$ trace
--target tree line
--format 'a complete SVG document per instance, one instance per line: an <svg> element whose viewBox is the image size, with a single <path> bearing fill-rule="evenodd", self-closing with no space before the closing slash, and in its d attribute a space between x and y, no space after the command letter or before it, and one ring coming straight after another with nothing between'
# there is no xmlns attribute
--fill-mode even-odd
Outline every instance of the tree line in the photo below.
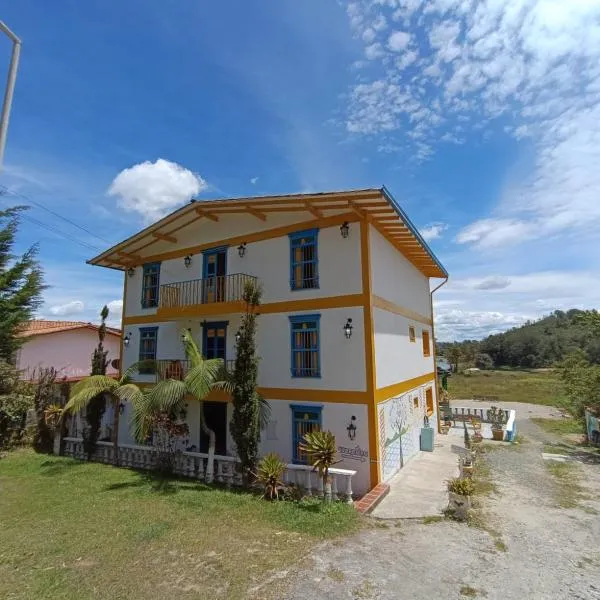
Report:
<svg viewBox="0 0 600 600"><path fill-rule="evenodd" d="M575 352L580 352L592 364L600 364L600 335L594 325L598 312L573 309L566 311L556 310L551 314L536 321L531 321L502 333L490 335L482 340L467 340L460 342L438 343L439 355L445 356L453 365L474 366L481 368L501 367L524 368L550 368Z"/></svg>

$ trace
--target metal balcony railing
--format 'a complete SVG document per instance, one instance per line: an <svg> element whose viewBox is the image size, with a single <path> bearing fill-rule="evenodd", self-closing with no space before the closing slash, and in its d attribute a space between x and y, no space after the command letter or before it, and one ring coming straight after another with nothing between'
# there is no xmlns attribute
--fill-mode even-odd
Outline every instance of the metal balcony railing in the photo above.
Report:
<svg viewBox="0 0 600 600"><path fill-rule="evenodd" d="M258 278L246 274L239 273L228 275L211 277L160 285L160 308L176 308L195 305L241 301L245 285L249 282L256 282Z"/></svg>
<svg viewBox="0 0 600 600"><path fill-rule="evenodd" d="M185 359L162 359L156 361L156 372L157 380L174 379L183 380L187 374L190 368L190 361ZM233 373L235 365L235 360L224 360L225 368L229 373Z"/></svg>

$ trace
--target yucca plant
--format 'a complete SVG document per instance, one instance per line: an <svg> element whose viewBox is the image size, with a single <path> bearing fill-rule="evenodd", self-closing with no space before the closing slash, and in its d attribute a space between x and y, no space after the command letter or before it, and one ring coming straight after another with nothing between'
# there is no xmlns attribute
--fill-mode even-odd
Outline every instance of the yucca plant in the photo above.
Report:
<svg viewBox="0 0 600 600"><path fill-rule="evenodd" d="M336 443L335 436L329 431L315 430L304 435L304 440L300 445L300 450L306 453L310 463L319 474L323 481L324 491L324 502L331 502L332 498L331 480L329 476L329 471L332 466L338 462L336 459Z"/></svg>
<svg viewBox="0 0 600 600"><path fill-rule="evenodd" d="M258 463L256 477L259 483L264 484L264 497L270 500L279 499L279 489L285 485L282 479L284 473L287 466L276 453L269 453L262 458Z"/></svg>
<svg viewBox="0 0 600 600"><path fill-rule="evenodd" d="M44 419L46 424L49 428L54 429L59 426L62 418L63 412L63 407L57 404L51 404L44 410Z"/></svg>

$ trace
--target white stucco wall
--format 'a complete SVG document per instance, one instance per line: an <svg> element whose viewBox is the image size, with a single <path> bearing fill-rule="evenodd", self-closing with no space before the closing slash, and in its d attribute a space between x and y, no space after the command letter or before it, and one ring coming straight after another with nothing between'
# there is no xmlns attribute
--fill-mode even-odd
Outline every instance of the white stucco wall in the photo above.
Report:
<svg viewBox="0 0 600 600"><path fill-rule="evenodd" d="M89 375L91 370L91 358L98 341L98 335L96 330L81 328L29 337L18 353L17 362L17 367L25 372L25 377L32 377L36 369L47 367L54 367L58 372L58 377L79 378ZM117 371L109 364L112 360L119 357L120 347L120 337L115 335L107 334L104 341L104 346L108 353L107 358L109 362L107 373L114 375Z"/></svg>
<svg viewBox="0 0 600 600"><path fill-rule="evenodd" d="M240 259L236 245L229 247L227 254L227 274L242 273L258 277L263 286L263 302L269 302L362 293L360 238L357 225L351 223L351 235L346 239L342 239L338 226L320 229L318 235L319 289L290 290L290 243L287 235L257 242L248 243L245 256ZM193 256L191 266L186 268L182 257L161 262L160 285L202 278L203 256L198 254ZM126 316L154 314L156 309L143 309L141 305L141 292L143 267L136 267L134 277L127 277L127 288L125 312ZM213 223L223 233L221 238L216 237L215 247L220 245L218 240L240 234L239 228L234 230L224 229L225 224ZM187 245L184 239L178 238L178 245L172 244L168 250L206 242L207 238L200 235ZM256 224L246 219L246 229L241 233L257 231ZM267 229L276 226L272 222Z"/></svg>
<svg viewBox="0 0 600 600"><path fill-rule="evenodd" d="M281 400L271 400L271 421L266 430L262 432L260 451L262 455L271 452L276 452L285 462L291 462L293 456L292 405L322 406L322 429L331 431L336 436L336 443L338 447L349 448L356 451L357 447L363 452L355 452L356 459L345 458L338 450L338 458L342 461L334 466L338 468L356 470L357 474L353 479L353 491L358 494L365 493L370 487L370 474L367 406L358 404L307 402L293 402ZM350 440L346 429L351 421L351 416L355 416L356 436L354 440Z"/></svg>
<svg viewBox="0 0 600 600"><path fill-rule="evenodd" d="M257 352L260 358L258 383L261 387L280 388L304 388L308 389L366 391L365 368L364 322L362 307L299 312L263 314L258 317L257 340ZM291 374L291 337L289 315L320 314L320 344L321 378L294 378ZM143 327L158 327L157 344L157 359L185 359L184 352L180 337L182 328L191 328L193 337L201 347L202 337L201 319L187 319L182 321L126 326L123 333L131 335L130 343L124 350L124 363L125 369L139 359L139 330ZM207 322L228 321L226 344L226 359L235 360L235 334L239 327L240 315L229 314L206 318ZM349 340L344 337L343 327L349 317L353 319L353 334ZM136 379L143 382L154 382L154 375L137 375Z"/></svg>
<svg viewBox="0 0 600 600"><path fill-rule="evenodd" d="M430 373L434 372L433 345L431 327L422 323L407 318L375 307L373 313L375 345L376 387L380 388ZM430 357L425 357L423 353L422 334L423 330L429 331L430 340ZM410 325L414 326L416 337L415 342L409 342L409 329Z"/></svg>
<svg viewBox="0 0 600 600"><path fill-rule="evenodd" d="M427 317L431 317L431 300L429 290L429 279L415 267L372 226L370 226L370 248L372 283L372 293L400 306L408 309Z"/></svg>

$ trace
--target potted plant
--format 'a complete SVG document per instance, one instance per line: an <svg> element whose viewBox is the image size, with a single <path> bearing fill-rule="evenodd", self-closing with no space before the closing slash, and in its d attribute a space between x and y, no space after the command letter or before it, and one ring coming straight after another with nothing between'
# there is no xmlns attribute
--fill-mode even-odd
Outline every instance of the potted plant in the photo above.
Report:
<svg viewBox="0 0 600 600"><path fill-rule="evenodd" d="M468 511L471 507L471 497L474 491L474 486L473 481L469 478L464 478L459 477L448 480L447 485L449 496L449 509L457 519L463 520L467 519Z"/></svg>
<svg viewBox="0 0 600 600"><path fill-rule="evenodd" d="M503 441L504 437L504 426L507 421L507 412L493 405L491 408L487 410L487 420L491 423L492 435L494 441Z"/></svg>

